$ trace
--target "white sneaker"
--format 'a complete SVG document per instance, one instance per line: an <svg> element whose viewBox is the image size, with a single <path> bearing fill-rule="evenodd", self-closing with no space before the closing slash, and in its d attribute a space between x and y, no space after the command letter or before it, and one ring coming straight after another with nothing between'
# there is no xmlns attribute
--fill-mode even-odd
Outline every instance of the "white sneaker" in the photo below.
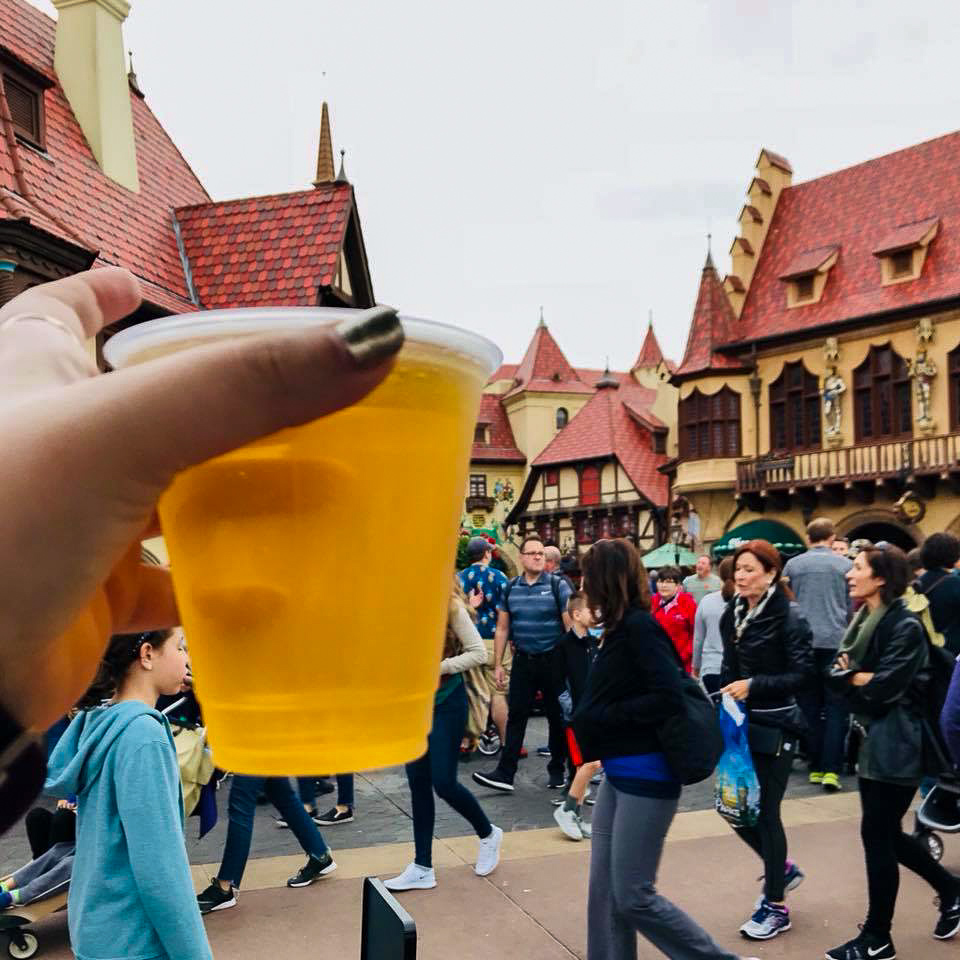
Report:
<svg viewBox="0 0 960 960"><path fill-rule="evenodd" d="M384 886L389 890L396 892L417 889L433 889L437 884L434 869L421 867L415 863L410 863L400 875L391 879L384 881Z"/></svg>
<svg viewBox="0 0 960 960"><path fill-rule="evenodd" d="M478 840L478 854L475 869L475 874L482 877L491 874L499 863L503 833L502 829L494 825L491 833L487 838Z"/></svg>
<svg viewBox="0 0 960 960"><path fill-rule="evenodd" d="M568 810L564 807L558 807L554 812L553 816L557 824L563 833L570 839L576 841L580 841L585 837L581 827L580 820L575 811Z"/></svg>
<svg viewBox="0 0 960 960"><path fill-rule="evenodd" d="M584 821L582 817L578 817L578 824L584 838L587 839L591 839L592 835L592 827L590 823Z"/></svg>

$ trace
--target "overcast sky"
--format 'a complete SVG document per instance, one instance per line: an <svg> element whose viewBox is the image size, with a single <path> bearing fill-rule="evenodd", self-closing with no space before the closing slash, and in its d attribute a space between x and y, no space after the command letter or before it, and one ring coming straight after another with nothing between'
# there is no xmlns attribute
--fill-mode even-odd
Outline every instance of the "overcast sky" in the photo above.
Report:
<svg viewBox="0 0 960 960"><path fill-rule="evenodd" d="M669 3L549 0L488 0L483 4L346 0L134 0L124 33L146 98L215 200L303 188L313 179L322 100L329 100L335 149L346 148L346 171L355 187L377 299L408 312L477 329L498 342L509 361L518 362L535 328L540 305L557 340L573 364L628 369L637 352L650 309L664 352L680 360L710 230L720 273L729 271L729 247L758 152L764 145L790 158L797 182L960 128L960 82L956 45L960 4L893 0L673 0Z"/></svg>

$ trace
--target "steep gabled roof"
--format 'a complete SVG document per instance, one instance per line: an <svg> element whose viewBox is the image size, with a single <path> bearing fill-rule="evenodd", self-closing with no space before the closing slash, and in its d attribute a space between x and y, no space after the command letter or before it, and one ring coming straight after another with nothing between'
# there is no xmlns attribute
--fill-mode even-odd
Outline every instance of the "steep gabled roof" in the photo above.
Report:
<svg viewBox="0 0 960 960"><path fill-rule="evenodd" d="M94 158L60 86L54 68L55 21L23 0L4 0L0 5L0 45L52 83L44 94L46 121L46 154L8 141L0 152L0 179L6 201L0 204L0 219L24 220L54 236L99 253L98 263L126 266L145 282L143 291L146 298L172 311L192 308L170 216L174 207L209 201L207 193L143 98L130 91L140 184L139 194L127 189L105 175ZM13 209L8 192L18 188L11 178L14 155L21 166L29 197L18 197L28 214Z"/></svg>
<svg viewBox="0 0 960 960"><path fill-rule="evenodd" d="M698 294L683 359L673 376L681 378L713 370L724 370L741 367L740 362L716 352L717 347L734 339L737 321L728 298L722 286L709 253L702 272Z"/></svg>
<svg viewBox="0 0 960 960"><path fill-rule="evenodd" d="M509 397L524 391L579 393L591 393L594 389L581 381L576 372L569 363L545 324L541 320L522 360L515 373L516 385L505 395Z"/></svg>
<svg viewBox="0 0 960 960"><path fill-rule="evenodd" d="M632 369L655 368L665 359L654 332L652 321L648 327L640 352Z"/></svg>
<svg viewBox="0 0 960 960"><path fill-rule="evenodd" d="M316 188L298 192L187 207L176 210L198 300L205 308L268 305L317 305L319 287L330 285L337 270L341 247L353 203L352 189L349 184L323 183Z"/></svg>
<svg viewBox="0 0 960 960"><path fill-rule="evenodd" d="M745 343L770 336L799 334L812 329L960 297L960 133L952 133L819 178L785 188L780 196L747 293L736 336L731 338ZM831 268L820 300L794 308L787 307L787 294L781 279L805 252L830 246L839 248L838 260ZM893 245L914 243L917 234L933 227L939 219L939 228L929 247L921 275L916 280L883 286L876 253Z"/></svg>
<svg viewBox="0 0 960 960"><path fill-rule="evenodd" d="M471 460L478 462L506 462L522 464L526 462L526 457L517 447L510 423L499 396L485 393L482 397L477 423L488 425L490 440L488 444L473 443Z"/></svg>
<svg viewBox="0 0 960 960"><path fill-rule="evenodd" d="M655 505L664 506L667 500L667 480L656 469L668 460L666 455L653 453L651 433L637 422L637 412L649 416L657 426L661 422L648 411L656 396L656 391L622 381L621 386L599 389L588 402L532 463L533 467L552 466L605 457L616 457L639 492Z"/></svg>

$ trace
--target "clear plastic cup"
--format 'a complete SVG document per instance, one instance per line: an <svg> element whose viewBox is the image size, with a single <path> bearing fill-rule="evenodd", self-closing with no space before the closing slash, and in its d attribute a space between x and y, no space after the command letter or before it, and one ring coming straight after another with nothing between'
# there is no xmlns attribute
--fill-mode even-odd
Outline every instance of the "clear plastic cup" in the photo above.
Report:
<svg viewBox="0 0 960 960"><path fill-rule="evenodd" d="M360 403L300 427L288 429L179 473L160 500L159 511L200 702L217 766L237 772L264 775L303 775L369 769L408 761L424 754L438 680L469 457L482 386L502 357L491 342L459 328L401 317L407 338L391 375ZM150 321L122 331L106 343L105 358L116 369L213 341L336 323L357 311L328 308L272 308L211 311Z"/></svg>

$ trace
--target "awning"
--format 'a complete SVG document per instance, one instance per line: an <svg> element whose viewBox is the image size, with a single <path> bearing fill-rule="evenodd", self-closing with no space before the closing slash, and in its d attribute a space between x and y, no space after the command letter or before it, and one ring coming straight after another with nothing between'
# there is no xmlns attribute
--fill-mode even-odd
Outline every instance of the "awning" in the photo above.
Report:
<svg viewBox="0 0 960 960"><path fill-rule="evenodd" d="M648 569L655 569L665 566L690 566L695 564L699 555L682 546L678 546L668 542L652 550L641 558L644 566Z"/></svg>
<svg viewBox="0 0 960 960"><path fill-rule="evenodd" d="M764 539L771 543L784 557L792 557L807 550L803 539L787 526L777 521L762 519L740 524L713 544L712 551L715 557L721 557L731 554L743 543L753 539Z"/></svg>

